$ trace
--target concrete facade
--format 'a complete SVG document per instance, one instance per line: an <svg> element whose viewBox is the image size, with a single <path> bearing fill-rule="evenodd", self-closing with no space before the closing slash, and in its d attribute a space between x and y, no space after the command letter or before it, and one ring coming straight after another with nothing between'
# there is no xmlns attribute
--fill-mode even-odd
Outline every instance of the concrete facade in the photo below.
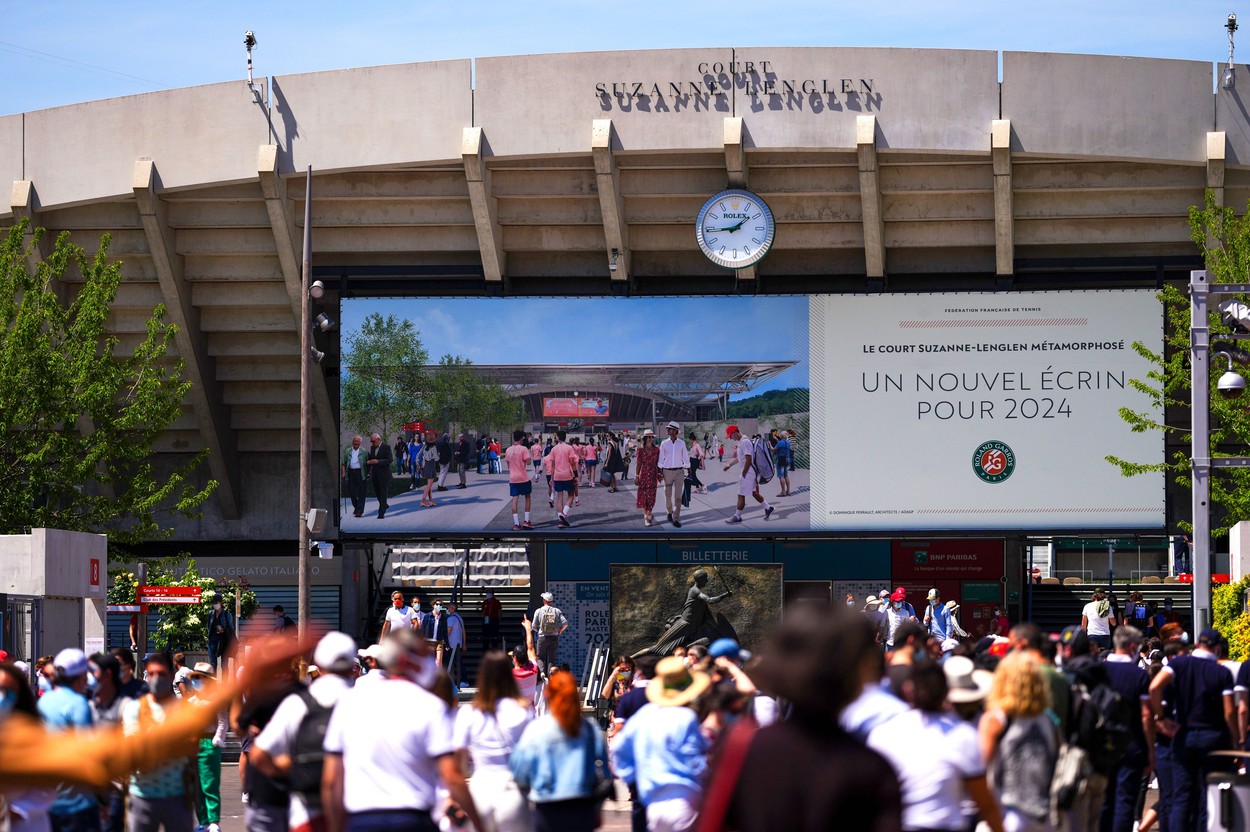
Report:
<svg viewBox="0 0 1250 832"><path fill-rule="evenodd" d="M307 166L313 166L314 269L325 271L330 290L320 305L336 319L339 294L601 294L608 293L917 291L1146 285L1183 277L1202 262L1189 237L1187 212L1210 186L1235 207L1250 199L1250 118L1239 90L1250 90L1250 70L1239 66L1240 87L1215 91L1212 64L1152 59L956 50L730 47L503 57L355 69L258 79L255 95L242 80L0 117L0 179L13 185L0 225L26 217L93 250L106 231L126 274L108 323L122 350L134 347L156 302L178 313L185 332L176 345L197 390L157 447L169 463L205 447L214 455L200 476L224 483L198 520L177 520L176 541L245 541L275 555L294 551L299 414L299 251ZM691 224L703 199L730 184L748 186L768 200L779 225L774 250L756 268L739 274L719 270L698 252ZM337 498L337 335L313 383L314 505L330 507ZM614 248L623 268L608 270Z"/></svg>
<svg viewBox="0 0 1250 832"><path fill-rule="evenodd" d="M51 529L35 529L28 535L0 535L0 594L42 598L38 652L48 655L66 647L84 648L94 641L102 648L105 635L105 604L107 588L108 544L106 536Z"/></svg>

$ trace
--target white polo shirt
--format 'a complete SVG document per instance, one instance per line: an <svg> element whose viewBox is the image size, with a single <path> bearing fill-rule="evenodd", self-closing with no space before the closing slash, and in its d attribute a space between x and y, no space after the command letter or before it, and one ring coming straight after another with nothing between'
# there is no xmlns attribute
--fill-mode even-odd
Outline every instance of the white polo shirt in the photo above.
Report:
<svg viewBox="0 0 1250 832"><path fill-rule="evenodd" d="M393 605L387 609L385 620L390 623L392 630L412 629L414 620L417 620L419 614L412 608L406 605L396 609Z"/></svg>
<svg viewBox="0 0 1250 832"><path fill-rule="evenodd" d="M354 688L339 700L328 726L324 744L325 752L342 755L344 770L344 808L349 813L382 810L431 810L435 805L438 781L437 758L455 751L452 733L452 720L443 701L407 679L387 679ZM380 719L383 714L402 715L402 719Z"/></svg>

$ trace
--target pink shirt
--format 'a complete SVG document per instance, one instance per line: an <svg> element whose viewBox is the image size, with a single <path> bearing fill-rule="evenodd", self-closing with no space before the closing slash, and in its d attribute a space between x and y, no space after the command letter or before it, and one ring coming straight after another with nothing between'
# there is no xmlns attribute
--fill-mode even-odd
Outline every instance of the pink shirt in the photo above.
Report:
<svg viewBox="0 0 1250 832"><path fill-rule="evenodd" d="M583 456L588 461L597 460L597 449L592 445L588 445L584 447Z"/></svg>
<svg viewBox="0 0 1250 832"><path fill-rule="evenodd" d="M555 445L546 458L548 469L554 481L561 481L572 480L577 476L578 466L577 452L569 445L565 443L560 443Z"/></svg>
<svg viewBox="0 0 1250 832"><path fill-rule="evenodd" d="M541 443L535 442L530 449L531 462L540 462L543 457L543 447Z"/></svg>
<svg viewBox="0 0 1250 832"><path fill-rule="evenodd" d="M522 445L518 443L510 446L507 450L505 456L508 466L510 483L522 483L528 481L530 460L529 451Z"/></svg>

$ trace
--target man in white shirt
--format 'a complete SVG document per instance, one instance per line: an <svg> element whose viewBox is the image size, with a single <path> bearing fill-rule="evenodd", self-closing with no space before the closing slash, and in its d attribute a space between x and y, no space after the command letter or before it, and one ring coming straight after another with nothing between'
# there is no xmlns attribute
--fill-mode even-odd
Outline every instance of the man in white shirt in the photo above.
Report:
<svg viewBox="0 0 1250 832"><path fill-rule="evenodd" d="M727 471L736 465L738 469L739 479L738 493L735 514L725 522L734 524L743 522L742 513L746 505L746 497L751 496L764 507L764 520L768 520L774 509L765 499L759 491L758 477L752 454L752 445L750 441L745 441L737 425L729 425L726 431L727 438L734 440L737 444L735 459L722 468Z"/></svg>
<svg viewBox="0 0 1250 832"><path fill-rule="evenodd" d="M658 464L664 479L667 518L676 528L680 528L681 497L685 479L690 465L689 453L686 444L680 437L680 425L674 421L670 421L666 427L668 437L660 443Z"/></svg>
<svg viewBox="0 0 1250 832"><path fill-rule="evenodd" d="M380 683L354 688L339 700L326 730L322 799L331 832L342 832L350 815L354 827L434 832L437 828L430 815L436 801L436 789L440 780L476 829L482 827L464 775L456 759L451 720L445 703L417 682L430 680L435 666L425 644L412 630L400 630L383 642L379 660L389 677ZM403 714L403 720L379 719L380 714Z"/></svg>
<svg viewBox="0 0 1250 832"><path fill-rule="evenodd" d="M347 492L353 507L353 516L362 518L365 506L366 482L365 462L368 457L368 452L361 447L362 440L361 436L357 435L352 438L352 444L350 448L345 449L341 461L341 477L345 480Z"/></svg>
<svg viewBox="0 0 1250 832"><path fill-rule="evenodd" d="M320 791L324 754L322 747L327 720L340 699L351 689L357 649L355 641L344 633L332 631L321 639L314 652L313 659L321 674L307 689L286 697L255 741L249 753L249 762L269 777L282 777L290 786L289 832L323 832L325 824Z"/></svg>
<svg viewBox="0 0 1250 832"><path fill-rule="evenodd" d="M405 629L410 630L414 629L418 614L410 607L405 605L402 592L396 590L391 594L392 607L387 610L380 638L384 638L390 633Z"/></svg>

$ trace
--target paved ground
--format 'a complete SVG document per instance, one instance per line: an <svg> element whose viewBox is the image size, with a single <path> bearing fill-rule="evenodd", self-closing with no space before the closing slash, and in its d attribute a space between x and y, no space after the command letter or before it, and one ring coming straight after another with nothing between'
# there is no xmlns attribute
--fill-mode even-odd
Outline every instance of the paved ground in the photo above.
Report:
<svg viewBox="0 0 1250 832"><path fill-rule="evenodd" d="M400 533L412 531L511 532L512 522L507 474L480 474L470 471L466 489L457 489L458 474L448 474L448 491L435 493L436 508L421 508L422 491L409 491L392 497L385 518L378 520L376 499L367 497L364 517L353 518L349 502L345 501L341 527L343 532L362 533L375 532ZM681 512L682 531L806 531L810 529L810 470L792 471L790 497L777 498L780 487L775 479L761 488L764 497L777 508L767 522L763 521L763 509L749 497L743 523L731 525L725 522L733 513L737 497L737 478L733 470L726 472L713 457L699 477L709 488L709 494L692 494L691 505ZM647 530L637 507L633 473L615 494L603 487L580 486L580 505L573 508L570 519L575 529L639 532ZM533 484L532 522L546 534L557 529L556 511L548 504L545 477ZM663 484L658 490L655 517L660 521L650 528L657 533L670 534L672 529L665 519Z"/></svg>
<svg viewBox="0 0 1250 832"><path fill-rule="evenodd" d="M222 832L245 832L243 809L237 765L224 763L222 774L222 817L221 824ZM602 829L617 832L630 829L630 803L625 793L624 787L618 782L618 794L625 799L621 801L608 801L604 808Z"/></svg>

